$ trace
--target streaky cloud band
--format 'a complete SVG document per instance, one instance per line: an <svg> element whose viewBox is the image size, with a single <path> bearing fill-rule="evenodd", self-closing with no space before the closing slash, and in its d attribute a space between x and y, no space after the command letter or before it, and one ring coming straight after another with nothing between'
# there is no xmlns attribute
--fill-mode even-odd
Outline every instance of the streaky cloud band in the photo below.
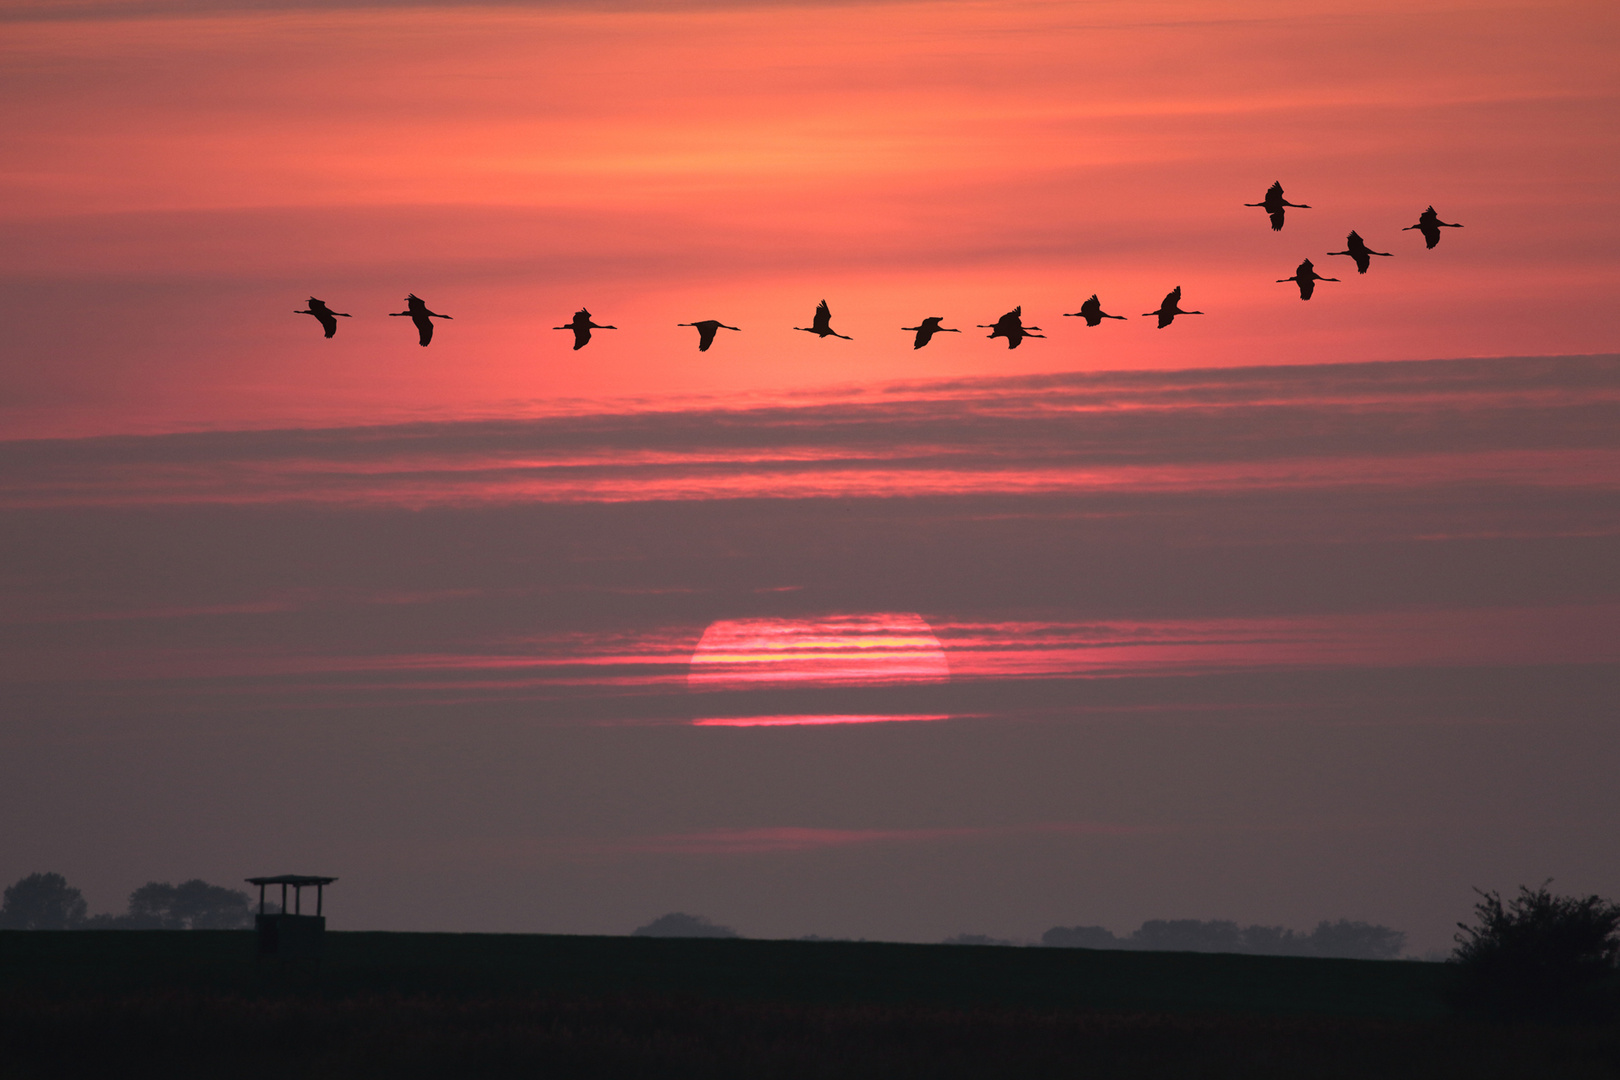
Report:
<svg viewBox="0 0 1620 1080"><path fill-rule="evenodd" d="M1594 355L1299 366L1082 373L898 383L870 391L656 405L500 419L467 419L357 427L235 431L0 442L0 506L329 503L409 506L729 499L911 496L955 493L1411 487L1437 482L1612 489L1620 468L1620 355Z"/></svg>

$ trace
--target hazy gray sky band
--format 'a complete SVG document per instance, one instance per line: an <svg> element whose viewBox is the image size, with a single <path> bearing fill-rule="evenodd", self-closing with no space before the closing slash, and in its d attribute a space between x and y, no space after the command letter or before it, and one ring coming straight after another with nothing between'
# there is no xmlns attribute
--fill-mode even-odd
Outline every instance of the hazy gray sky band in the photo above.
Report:
<svg viewBox="0 0 1620 1080"><path fill-rule="evenodd" d="M0 503L10 506L360 500L403 504L699 498L927 495L974 489L1072 492L1393 486L1499 483L1613 493L1620 445L1620 356L1591 356L1036 376L909 383L796 406L710 407L326 429L199 433L0 443Z"/></svg>
<svg viewBox="0 0 1620 1080"><path fill-rule="evenodd" d="M1617 357L1595 356L909 381L866 393L801 394L799 407L725 408L725 397L659 412L575 408L517 420L37 441L0 445L0 681L11 711L0 731L0 813L62 807L8 850L11 878L52 865L114 902L131 881L235 865L249 848L274 864L339 864L377 927L621 931L667 909L763 912L746 932L942 937L960 930L1223 915L1298 923L1341 914L1408 926L1442 946L1471 881L1495 887L1549 872L1574 882L1620 813L1612 772L1620 644L1617 472L1593 464L1614 449ZM685 662L712 621L918 611L933 625L954 671L950 684L687 687ZM807 467L904 458L911 473L854 498L832 483L817 497L694 498L696 471L746 477L766 496ZM542 500L491 487L489 475L562 468L603 480L668 469L657 498ZM1143 468L1132 482L1105 487L916 493L928 478L1013 477L1034 462L1076 471ZM953 716L955 720L795 728L691 727L693 718L874 713ZM478 905L417 908L391 885L402 877L480 882ZM1253 915L1253 881L1284 899ZM412 503L425 474L445 496ZM927 915L918 897L963 898ZM298 485L331 476L317 500ZM566 465L575 446L602 460Z"/></svg>
<svg viewBox="0 0 1620 1080"><path fill-rule="evenodd" d="M1264 683L1233 683L1240 673L1581 668L1576 680L1602 686L1620 636L1620 564L1616 560L1620 357L1596 356L928 380L786 406L570 414L508 420L1 443L8 685L90 713L127 712L461 710L571 724L679 724L701 715L879 712L997 718L1260 707ZM840 612L921 612L935 628L954 674L950 685L686 688L687 659L713 619ZM1329 711L1344 690L1294 689Z"/></svg>

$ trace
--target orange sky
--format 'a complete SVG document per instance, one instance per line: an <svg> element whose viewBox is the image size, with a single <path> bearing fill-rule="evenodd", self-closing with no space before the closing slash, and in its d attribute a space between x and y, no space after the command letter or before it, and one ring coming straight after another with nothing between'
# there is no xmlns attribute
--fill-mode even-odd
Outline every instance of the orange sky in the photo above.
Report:
<svg viewBox="0 0 1620 1080"><path fill-rule="evenodd" d="M1612 4L1321 3L1070 2L622 8L525 5L287 8L276 5L8 4L0 47L0 92L10 104L0 140L0 273L25 313L0 363L0 419L18 436L510 412L567 398L725 394L931 375L1607 351L1616 341L1616 13ZM974 336L945 335L917 353L899 329L933 313L969 330L1018 304L1049 335L1014 352ZM425 351L393 312L408 290L455 317ZM1159 332L1138 316L1177 283L1204 316ZM1272 234L1255 202L1274 178L1311 207ZM580 305L617 327L576 355L558 326ZM1350 228L1396 256L1359 278L1337 251ZM1464 226L1431 252L1405 226L1429 203ZM355 315L329 343L297 308L312 293ZM1060 317L1092 292L1133 320L1089 329ZM1307 255L1333 277L1307 305L1280 279ZM744 328L701 355L677 322L714 317ZM792 333L824 296L851 343Z"/></svg>

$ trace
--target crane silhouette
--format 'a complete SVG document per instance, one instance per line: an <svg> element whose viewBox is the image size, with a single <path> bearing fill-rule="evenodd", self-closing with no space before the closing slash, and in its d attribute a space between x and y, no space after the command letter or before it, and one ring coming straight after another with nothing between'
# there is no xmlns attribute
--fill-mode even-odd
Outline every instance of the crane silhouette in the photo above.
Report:
<svg viewBox="0 0 1620 1080"><path fill-rule="evenodd" d="M1043 334L1030 333L1041 328L1032 326L1024 327L1021 317L1021 305L1002 316L993 324L978 324L980 328L992 328L992 334L986 336L990 338L1003 337L1007 339L1009 349L1017 348L1025 337L1035 337L1044 338Z"/></svg>
<svg viewBox="0 0 1620 1080"><path fill-rule="evenodd" d="M424 301L412 293L406 298L407 310L399 313L390 313L391 317L407 316L411 318L419 333L419 344L424 347L430 344L433 334L433 325L430 318L452 319L452 317L432 312L428 309Z"/></svg>
<svg viewBox="0 0 1620 1080"><path fill-rule="evenodd" d="M1098 294L1094 294L1083 303L1079 312L1065 314L1065 317L1083 317L1089 327L1094 327L1099 325L1102 319L1107 318L1124 320L1124 316L1111 315L1102 311Z"/></svg>
<svg viewBox="0 0 1620 1080"><path fill-rule="evenodd" d="M1273 183L1266 193L1262 201L1244 206L1264 208L1270 217L1272 231L1279 231L1283 228L1285 216L1285 208L1312 208L1306 204L1295 204L1285 200L1282 186L1279 181Z"/></svg>
<svg viewBox="0 0 1620 1080"><path fill-rule="evenodd" d="M1180 310L1181 288L1178 286L1166 295L1159 308L1155 312L1144 313L1144 317L1157 315L1159 329L1170 326L1177 315L1203 315L1202 311L1186 311Z"/></svg>
<svg viewBox="0 0 1620 1080"><path fill-rule="evenodd" d="M339 313L331 310L324 301L312 297L308 299L309 309L293 312L313 315L318 320L324 329L325 338L331 338L335 335L337 328L335 317L352 317L347 313Z"/></svg>
<svg viewBox="0 0 1620 1080"><path fill-rule="evenodd" d="M1419 230L1424 237L1427 249L1432 249L1438 244L1441 235L1440 228L1445 227L1459 228L1464 226L1459 224L1447 223L1440 220L1434 208L1431 204L1421 215L1417 224L1405 228L1400 231Z"/></svg>
<svg viewBox="0 0 1620 1080"><path fill-rule="evenodd" d="M596 324L592 321L590 312L583 308L576 312L571 323L552 328L558 330L571 330L574 334L575 340L573 346L574 351L583 348L591 339L591 329L618 329L613 326Z"/></svg>
<svg viewBox="0 0 1620 1080"><path fill-rule="evenodd" d="M678 326L695 327L699 332L699 351L707 351L713 343L718 329L723 328L735 331L741 330L712 319L697 321L687 324L677 324Z"/></svg>
<svg viewBox="0 0 1620 1080"><path fill-rule="evenodd" d="M1356 231L1351 231L1347 238L1347 250L1327 253L1331 255L1346 255L1354 259L1359 274L1365 274L1370 266L1370 257L1374 255L1385 257L1392 257L1391 253L1378 252L1370 249Z"/></svg>
<svg viewBox="0 0 1620 1080"><path fill-rule="evenodd" d="M830 310L827 303L824 299L818 304L811 328L794 327L795 330L814 333L823 339L828 336L833 336L852 341L851 337L834 332L830 326Z"/></svg>
<svg viewBox="0 0 1620 1080"><path fill-rule="evenodd" d="M901 328L902 330L915 331L914 349L919 349L927 345L936 332L962 332L958 329L945 328L940 325L943 317L928 317L922 320L920 326Z"/></svg>
<svg viewBox="0 0 1620 1080"><path fill-rule="evenodd" d="M1293 282L1297 283L1302 301L1311 299L1317 281L1336 281L1340 279L1324 277L1316 274L1311 260L1307 257L1296 269L1296 274L1288 278L1278 279L1278 283Z"/></svg>

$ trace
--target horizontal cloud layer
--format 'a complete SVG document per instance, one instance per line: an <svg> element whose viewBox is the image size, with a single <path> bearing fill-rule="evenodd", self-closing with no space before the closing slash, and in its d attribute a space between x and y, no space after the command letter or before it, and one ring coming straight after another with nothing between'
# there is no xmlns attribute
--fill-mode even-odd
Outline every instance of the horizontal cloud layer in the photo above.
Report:
<svg viewBox="0 0 1620 1080"><path fill-rule="evenodd" d="M1245 672L1614 664L1620 631L1614 559L1620 462L1620 357L1592 356L933 380L799 398L437 423L0 443L0 501L10 522L10 603L1 624L16 685L100 684L118 700L306 709L332 706L536 709L555 719L609 724L985 717L1077 708L1077 687L1095 679L1157 680L1143 704L1179 679ZM767 655L782 642L849 646L835 657Z"/></svg>
<svg viewBox="0 0 1620 1080"><path fill-rule="evenodd" d="M762 405L710 406L347 428L0 443L0 505L130 505L184 503L334 502L408 506L769 497L879 497L981 493L1210 491L1500 484L1603 493L1620 473L1620 356L1115 373L900 383L829 399Z"/></svg>

